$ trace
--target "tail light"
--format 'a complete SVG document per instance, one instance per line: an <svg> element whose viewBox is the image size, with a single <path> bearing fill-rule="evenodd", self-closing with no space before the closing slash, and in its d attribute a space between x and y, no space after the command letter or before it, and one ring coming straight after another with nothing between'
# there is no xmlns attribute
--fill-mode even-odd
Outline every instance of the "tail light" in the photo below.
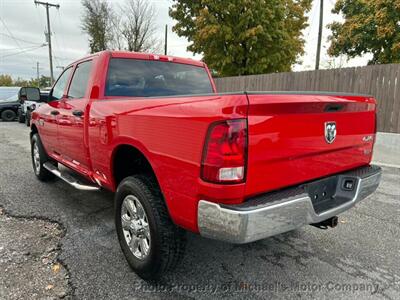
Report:
<svg viewBox="0 0 400 300"><path fill-rule="evenodd" d="M228 120L212 124L209 128L204 147L201 169L201 178L205 181L217 183L237 183L244 182L246 173L247 155L247 123L246 119L237 119L235 120Z"/></svg>

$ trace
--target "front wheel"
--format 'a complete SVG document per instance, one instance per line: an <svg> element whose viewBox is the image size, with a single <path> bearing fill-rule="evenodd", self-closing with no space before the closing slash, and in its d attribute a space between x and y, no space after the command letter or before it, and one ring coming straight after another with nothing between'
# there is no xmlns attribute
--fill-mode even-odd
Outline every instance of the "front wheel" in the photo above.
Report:
<svg viewBox="0 0 400 300"><path fill-rule="evenodd" d="M123 252L131 268L142 278L146 280L152 280L160 277L165 272L173 269L183 257L185 245L185 232L174 224L170 218L164 200L156 182L149 177L142 175L128 177L121 182L118 187L115 198L115 219L118 238Z"/></svg>
<svg viewBox="0 0 400 300"><path fill-rule="evenodd" d="M31 149L32 163L35 175L41 181L47 181L52 179L55 178L55 175L42 166L46 162L50 160L45 151L38 134L34 134L31 139Z"/></svg>
<svg viewBox="0 0 400 300"><path fill-rule="evenodd" d="M16 114L13 110L9 109L4 110L1 114L1 118L3 121L7 121L8 122L12 121L16 118Z"/></svg>

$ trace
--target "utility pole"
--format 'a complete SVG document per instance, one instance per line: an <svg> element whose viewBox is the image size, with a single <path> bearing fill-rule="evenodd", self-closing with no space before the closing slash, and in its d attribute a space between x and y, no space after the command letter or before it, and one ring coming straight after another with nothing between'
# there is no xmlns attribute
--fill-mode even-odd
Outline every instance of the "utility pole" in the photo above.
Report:
<svg viewBox="0 0 400 300"><path fill-rule="evenodd" d="M322 36L323 24L323 0L320 0L320 12L319 23L318 42L317 47L316 62L315 69L318 70L319 70L320 59L321 45Z"/></svg>
<svg viewBox="0 0 400 300"><path fill-rule="evenodd" d="M47 21L47 33L48 45L49 53L50 73L50 81L51 85L52 85L54 81L53 70L52 51L51 40L50 18L49 15L49 7L56 7L58 10L60 6L59 4L53 4L46 2L42 2L34 0L34 3L37 5L43 5L46 7Z"/></svg>
<svg viewBox="0 0 400 300"><path fill-rule="evenodd" d="M37 79L38 89L40 86L40 81L39 66L39 62L37 62L37 67L36 65L37 73Z"/></svg>
<svg viewBox="0 0 400 300"><path fill-rule="evenodd" d="M40 88L40 68L41 70L40 65L38 61L36 64L36 67L33 67L33 69L36 69L37 77L37 87Z"/></svg>
<svg viewBox="0 0 400 300"><path fill-rule="evenodd" d="M167 45L168 29L168 25L165 25L165 42L164 47L165 45L164 54L167 55Z"/></svg>

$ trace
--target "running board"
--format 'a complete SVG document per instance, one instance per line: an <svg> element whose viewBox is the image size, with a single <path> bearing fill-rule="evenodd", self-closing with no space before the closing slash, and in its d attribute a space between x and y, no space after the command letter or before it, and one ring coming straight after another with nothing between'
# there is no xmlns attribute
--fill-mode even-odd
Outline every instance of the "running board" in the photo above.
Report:
<svg viewBox="0 0 400 300"><path fill-rule="evenodd" d="M100 190L100 186L93 184L89 184L80 182L78 178L76 178L72 175L66 172L60 171L55 165L50 162L47 162L42 165L46 168L46 169L55 175L75 188L79 190L90 191L95 191Z"/></svg>

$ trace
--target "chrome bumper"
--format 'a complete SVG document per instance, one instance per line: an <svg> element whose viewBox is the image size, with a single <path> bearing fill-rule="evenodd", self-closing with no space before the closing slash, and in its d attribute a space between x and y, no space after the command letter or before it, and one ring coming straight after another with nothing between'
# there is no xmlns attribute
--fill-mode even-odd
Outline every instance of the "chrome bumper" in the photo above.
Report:
<svg viewBox="0 0 400 300"><path fill-rule="evenodd" d="M358 202L370 195L377 189L381 178L381 169L376 166L369 166L333 176L337 183L332 200L341 199L340 205L316 213L310 192L307 188L310 184L318 185L319 181L282 191L265 195L257 199L246 202L242 205L223 205L200 199L198 206L198 225L201 236L238 244L252 242L295 229L308 224L318 223L337 215L351 208ZM351 178L355 184L351 192L343 190L343 180Z"/></svg>

